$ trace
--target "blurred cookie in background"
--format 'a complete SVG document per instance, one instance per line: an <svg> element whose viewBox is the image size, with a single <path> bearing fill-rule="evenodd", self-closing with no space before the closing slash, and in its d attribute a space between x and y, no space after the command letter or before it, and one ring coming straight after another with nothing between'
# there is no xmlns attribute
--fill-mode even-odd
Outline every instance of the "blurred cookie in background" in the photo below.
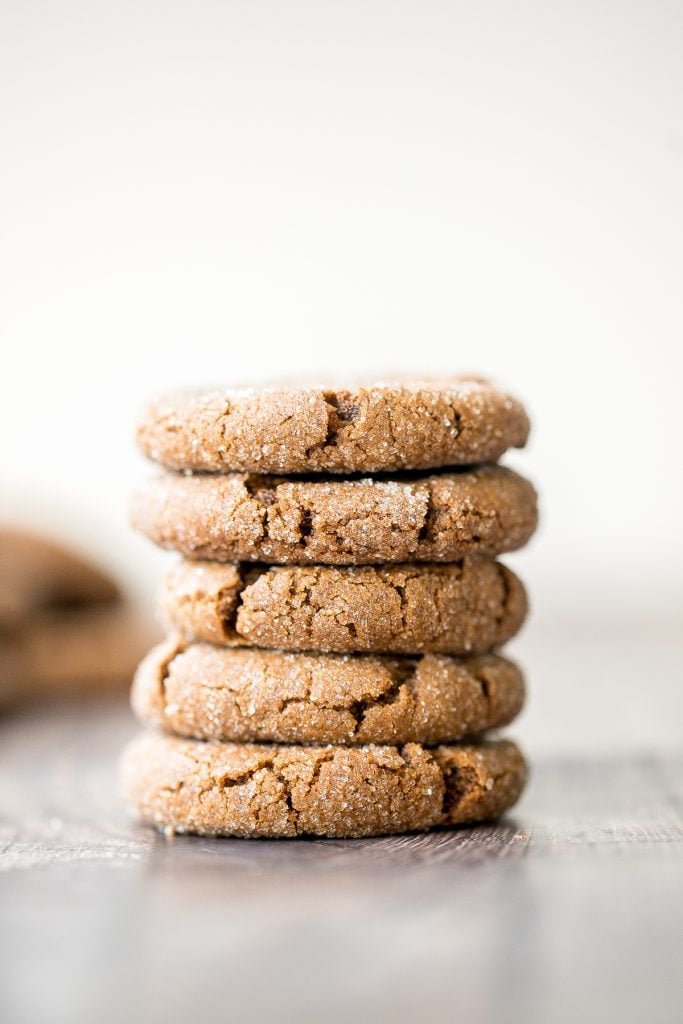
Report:
<svg viewBox="0 0 683 1024"><path fill-rule="evenodd" d="M22 624L37 611L68 607L77 608L95 604L110 604L121 600L119 588L104 572L80 555L52 541L34 534L11 528L0 528L0 628L6 629Z"/></svg>
<svg viewBox="0 0 683 1024"><path fill-rule="evenodd" d="M0 533L0 699L1 703L45 696L78 695L124 688L129 684L136 664L156 634L155 630L124 597L119 587L106 573L83 556L51 540L14 528L1 528Z"/></svg>

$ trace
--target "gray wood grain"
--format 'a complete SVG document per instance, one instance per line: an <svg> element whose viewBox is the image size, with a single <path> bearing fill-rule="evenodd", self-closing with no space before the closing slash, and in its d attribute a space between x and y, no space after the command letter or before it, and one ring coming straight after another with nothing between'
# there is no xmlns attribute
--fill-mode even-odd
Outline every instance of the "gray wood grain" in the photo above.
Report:
<svg viewBox="0 0 683 1024"><path fill-rule="evenodd" d="M165 839L130 821L116 795L116 756L134 727L123 701L67 704L7 715L0 723L0 1019L5 1022L175 1021L186 1015L205 1020L421 1020L433 1017L479 1022L673 1021L679 1019L683 832L680 761L667 755L599 760L549 759L535 764L530 790L513 816L494 825L450 832L358 841Z"/></svg>

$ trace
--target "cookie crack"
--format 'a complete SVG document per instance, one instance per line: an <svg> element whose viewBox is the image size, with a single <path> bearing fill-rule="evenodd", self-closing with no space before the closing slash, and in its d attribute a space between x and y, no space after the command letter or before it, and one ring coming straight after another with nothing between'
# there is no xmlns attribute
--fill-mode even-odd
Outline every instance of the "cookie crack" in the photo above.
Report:
<svg viewBox="0 0 683 1024"><path fill-rule="evenodd" d="M272 770L272 763L266 762L257 767L246 771L238 775L232 776L214 776L212 782L216 785L220 792L245 784L253 780L254 776L260 771L264 769ZM213 787L209 786L205 791Z"/></svg>
<svg viewBox="0 0 683 1024"><path fill-rule="evenodd" d="M450 405L450 414L453 422L450 425L453 436L458 437L462 431L462 414L454 405Z"/></svg>
<svg viewBox="0 0 683 1024"><path fill-rule="evenodd" d="M398 596L400 601L399 613L401 618L401 632L404 632L406 628L406 620L408 608L408 602L406 592L405 584L391 583Z"/></svg>
<svg viewBox="0 0 683 1024"><path fill-rule="evenodd" d="M307 508L303 508L301 511L298 527L299 531L299 543L304 547L306 546L313 532L313 518L311 510Z"/></svg>
<svg viewBox="0 0 683 1024"><path fill-rule="evenodd" d="M271 770L282 787L282 793L287 810L289 822L296 827L298 816L298 812L293 803L293 797L291 783L285 774L281 771L276 769L273 764Z"/></svg>
<svg viewBox="0 0 683 1024"><path fill-rule="evenodd" d="M348 710L354 720L353 738L357 735L365 723L365 719L370 711L379 707L393 705L399 698L401 690L405 681L397 678L386 691L377 697L355 700L343 710Z"/></svg>
<svg viewBox="0 0 683 1024"><path fill-rule="evenodd" d="M360 411L359 405L351 400L351 396L345 393L324 392L322 397L327 411L327 421L325 437L305 450L305 457L309 458L314 452L333 448L337 446L341 431L356 420Z"/></svg>
<svg viewBox="0 0 683 1024"><path fill-rule="evenodd" d="M401 747L394 747L393 749L402 762L400 765L387 764L386 762L375 759L375 765L380 771L396 775L402 775L407 767L412 764L411 757L407 752L408 744ZM360 748L370 752L375 746L381 745L369 744L362 748ZM371 783L371 781L366 775L366 781Z"/></svg>
<svg viewBox="0 0 683 1024"><path fill-rule="evenodd" d="M391 405L388 405L386 410L387 426L391 441L392 447L395 451L397 447L395 430L392 415L392 409Z"/></svg>
<svg viewBox="0 0 683 1024"><path fill-rule="evenodd" d="M264 771L271 773L281 787L281 796L286 808L288 823L296 828L298 813L293 804L293 797L291 783L287 777L277 764L277 753L270 757L266 758L256 766L236 775L213 776L211 782L200 792L200 798L216 786L221 794L230 789L248 784L254 781L257 775ZM248 804L253 805L254 799L253 794ZM257 812L256 817L260 817Z"/></svg>
<svg viewBox="0 0 683 1024"><path fill-rule="evenodd" d="M474 793L482 793L484 788L479 781L476 770L468 766L454 766L448 769L441 768L444 781L444 792L441 815L447 822L452 813Z"/></svg>
<svg viewBox="0 0 683 1024"><path fill-rule="evenodd" d="M167 684L170 674L172 665L176 658L183 653L186 648L186 644L181 640L177 639L169 650L168 654L164 656L158 664L156 672L157 694L159 700L160 700L164 715L167 715Z"/></svg>
<svg viewBox="0 0 683 1024"><path fill-rule="evenodd" d="M334 759L335 755L335 750L331 750L328 752L324 752L317 758L313 767L306 791L305 796L306 800L310 795L311 791L318 780L324 764L328 763Z"/></svg>
<svg viewBox="0 0 683 1024"><path fill-rule="evenodd" d="M480 687L482 697L485 703L486 709L486 715L491 719L492 705L491 688L490 683L483 670L470 665L470 674Z"/></svg>
<svg viewBox="0 0 683 1024"><path fill-rule="evenodd" d="M242 634L237 630L237 621L240 610L243 605L243 594L246 589L253 584L262 576L267 575L270 570L270 566L240 566L238 570L239 582L238 587L230 586L222 588L217 594L216 601L220 623L225 637L229 640L235 637L241 638Z"/></svg>
<svg viewBox="0 0 683 1024"><path fill-rule="evenodd" d="M399 697L402 686L415 674L417 662L413 658L386 666L391 679L389 686L380 694L376 696L361 697L354 700L323 701L311 699L311 685L310 679L305 693L296 696L281 698L278 704L278 711L281 715L287 708L293 705L300 706L313 703L318 710L350 714L354 721L354 727L350 737L355 737L362 727L366 716L369 711L378 707L392 705Z"/></svg>
<svg viewBox="0 0 683 1024"><path fill-rule="evenodd" d="M275 503L277 499L276 492L278 487L282 482L281 478L266 476L261 477L250 475L246 475L243 480L243 486L249 499L255 500L261 506L263 506L263 512L268 507ZM262 511L260 507L258 511Z"/></svg>
<svg viewBox="0 0 683 1024"><path fill-rule="evenodd" d="M432 488L428 487L427 506L425 510L423 521L417 535L417 543L433 542L434 539L432 535L434 528L437 512L448 510L441 507L437 507L434 500Z"/></svg>
<svg viewBox="0 0 683 1024"><path fill-rule="evenodd" d="M510 575L502 564L495 562L502 588L501 608L495 617L496 627L499 632L503 630L506 621L510 614L513 595Z"/></svg>
<svg viewBox="0 0 683 1024"><path fill-rule="evenodd" d="M472 765L455 765L451 767L441 766L445 789L442 807L442 824L448 824L454 814L459 815L462 804L474 804L488 793L500 787L504 789L514 774L508 767L499 767L497 771L491 764L486 767L484 774Z"/></svg>

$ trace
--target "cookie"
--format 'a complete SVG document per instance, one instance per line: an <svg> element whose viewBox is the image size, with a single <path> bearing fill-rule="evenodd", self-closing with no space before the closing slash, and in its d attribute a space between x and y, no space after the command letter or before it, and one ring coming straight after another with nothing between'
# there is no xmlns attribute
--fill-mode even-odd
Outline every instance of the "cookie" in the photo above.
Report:
<svg viewBox="0 0 683 1024"><path fill-rule="evenodd" d="M524 695L523 676L515 664L497 655L475 656L461 660L428 653L415 659L372 656L289 653L252 648L230 649L201 643L189 645L171 636L147 655L137 671L132 692L132 705L140 721L184 737L228 741L299 743L400 744L415 742L431 745L456 741L508 723L521 711Z"/></svg>
<svg viewBox="0 0 683 1024"><path fill-rule="evenodd" d="M537 524L536 494L530 483L512 471L495 464L466 471L399 480L364 478L357 480L292 480L243 474L183 476L169 473L149 479L135 498L132 511L132 524L162 547L175 549L187 557L223 561L257 561L286 564L365 564L410 561L455 561L470 553L498 554L521 547L530 537Z"/></svg>
<svg viewBox="0 0 683 1024"><path fill-rule="evenodd" d="M59 607L73 608L77 606L115 602L120 598L119 590L113 581L93 564L60 544L18 529L4 528L0 530L0 626L7 629L15 627L36 612Z"/></svg>
<svg viewBox="0 0 683 1024"><path fill-rule="evenodd" d="M16 691L20 678L20 669L16 646L11 636L0 630L0 710L3 710L5 705L11 702L16 697Z"/></svg>
<svg viewBox="0 0 683 1024"><path fill-rule="evenodd" d="M327 389L318 387L197 391L171 395L149 406L137 430L137 441L144 454L170 468L222 472L239 471L259 473L370 472L431 468L495 461L509 448L525 446L530 423L520 402L483 380L454 378L441 382L381 383L352 390Z"/></svg>
<svg viewBox="0 0 683 1024"><path fill-rule="evenodd" d="M13 702L36 698L94 693L126 686L143 651L157 635L124 600L118 587L107 575L88 560L57 543L17 529L5 528L0 534L0 701Z"/></svg>
<svg viewBox="0 0 683 1024"><path fill-rule="evenodd" d="M12 673L7 688L7 696L16 701L53 696L90 695L107 691L122 690L129 685L137 664L147 648L159 635L140 613L126 603L68 609L52 609L36 615L11 634L6 634L7 649L12 653Z"/></svg>
<svg viewBox="0 0 683 1024"><path fill-rule="evenodd" d="M122 760L122 782L125 799L141 819L168 833L179 832L250 837L290 837L307 834L331 837L357 837L413 831L480 821L498 816L515 803L525 784L526 765L519 749L509 741L468 745L443 745L428 749L420 745L347 747L335 746L312 747L221 743L182 739L153 732L142 734L129 745Z"/></svg>
<svg viewBox="0 0 683 1024"><path fill-rule="evenodd" d="M524 588L516 576L500 563L483 556L470 556L449 565L424 564L356 567L307 566L253 567L211 562L181 562L167 577L161 591L161 609L170 623L185 637L233 646L248 645L271 648L340 652L419 653L424 651L457 655L482 652L505 642L519 630L528 608Z"/></svg>

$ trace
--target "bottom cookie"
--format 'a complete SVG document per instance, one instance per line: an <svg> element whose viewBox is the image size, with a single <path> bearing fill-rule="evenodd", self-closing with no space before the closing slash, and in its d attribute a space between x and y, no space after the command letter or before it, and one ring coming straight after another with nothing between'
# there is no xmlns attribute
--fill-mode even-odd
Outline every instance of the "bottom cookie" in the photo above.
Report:
<svg viewBox="0 0 683 1024"><path fill-rule="evenodd" d="M164 831L269 838L309 835L343 838L407 832L481 821L499 816L517 801L524 786L527 771L523 755L511 741L445 745L429 748L411 742L404 746L320 747L220 743L190 740L149 732L137 737L123 754L122 781L125 798L140 818Z"/></svg>

